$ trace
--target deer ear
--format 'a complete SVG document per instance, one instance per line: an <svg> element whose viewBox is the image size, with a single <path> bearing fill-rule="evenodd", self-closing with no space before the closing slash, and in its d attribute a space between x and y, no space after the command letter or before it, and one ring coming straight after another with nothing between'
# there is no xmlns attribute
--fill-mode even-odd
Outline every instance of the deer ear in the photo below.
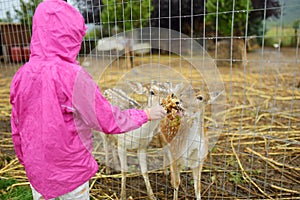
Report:
<svg viewBox="0 0 300 200"><path fill-rule="evenodd" d="M170 82L159 82L155 80L151 80L151 83L150 88L154 90L158 93L164 94L166 93L170 93L170 91L172 87L172 83Z"/></svg>
<svg viewBox="0 0 300 200"><path fill-rule="evenodd" d="M174 93L178 95L178 94L182 93L183 87L184 89L184 84L182 83L178 83L180 84L176 84L175 88L173 90Z"/></svg>
<svg viewBox="0 0 300 200"><path fill-rule="evenodd" d="M177 84L173 90L173 91L177 96L181 96L183 95L188 96L186 95L190 96L193 92L193 89L190 84L182 82L178 84Z"/></svg>
<svg viewBox="0 0 300 200"><path fill-rule="evenodd" d="M132 90L138 94L143 94L146 90L146 89L140 82L136 82L127 80L126 82L130 87Z"/></svg>
<svg viewBox="0 0 300 200"><path fill-rule="evenodd" d="M166 81L168 82L164 82L162 83L164 88L165 92L170 92L170 91L172 88L172 82Z"/></svg>

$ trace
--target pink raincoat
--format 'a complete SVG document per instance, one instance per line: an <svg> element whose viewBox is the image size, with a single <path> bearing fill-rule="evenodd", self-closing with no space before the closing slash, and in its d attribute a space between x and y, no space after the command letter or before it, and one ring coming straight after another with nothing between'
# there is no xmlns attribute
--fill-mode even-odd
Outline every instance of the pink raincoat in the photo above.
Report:
<svg viewBox="0 0 300 200"><path fill-rule="evenodd" d="M89 75L77 64L76 60L86 28L83 18L79 12L67 3L61 0L45 0L37 7L33 20L33 33L31 41L31 51L30 60L15 74L11 86L11 95L12 113L11 118L12 136L16 154L26 171L29 180L33 187L47 199L57 197L73 190L87 181L97 172L98 166L91 152L92 145L91 128L108 133L120 133L136 129L148 121L145 111L132 109L122 111L116 107L112 106L102 95L96 84Z"/></svg>

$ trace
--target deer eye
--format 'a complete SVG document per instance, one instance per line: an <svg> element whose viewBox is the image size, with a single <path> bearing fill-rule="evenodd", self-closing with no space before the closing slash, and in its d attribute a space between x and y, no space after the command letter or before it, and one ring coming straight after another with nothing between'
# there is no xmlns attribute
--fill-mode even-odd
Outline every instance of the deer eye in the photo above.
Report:
<svg viewBox="0 0 300 200"><path fill-rule="evenodd" d="M200 95L196 97L198 100L203 101L203 97Z"/></svg>
<svg viewBox="0 0 300 200"><path fill-rule="evenodd" d="M154 91L150 91L150 95L155 95Z"/></svg>

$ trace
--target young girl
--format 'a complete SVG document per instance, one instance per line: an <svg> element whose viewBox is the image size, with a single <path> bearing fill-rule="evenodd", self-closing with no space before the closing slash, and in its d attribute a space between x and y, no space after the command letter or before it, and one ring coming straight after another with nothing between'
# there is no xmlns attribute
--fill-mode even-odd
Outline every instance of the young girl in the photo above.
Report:
<svg viewBox="0 0 300 200"><path fill-rule="evenodd" d="M151 108L146 111L142 110L130 109L121 111L118 107L112 106L102 95L98 87L91 77L76 61L86 29L83 17L77 10L62 0L44 0L36 9L33 19L30 60L18 70L12 81L11 88L11 96L12 112L11 116L12 136L16 154L20 162L24 167L32 188L34 199L49 199L58 197L62 199L89 199L89 190L88 181L98 171L98 166L91 152L92 137L91 130L95 129L108 134L117 133L123 133L140 127L150 119L161 119L165 114L165 110L158 105Z"/></svg>

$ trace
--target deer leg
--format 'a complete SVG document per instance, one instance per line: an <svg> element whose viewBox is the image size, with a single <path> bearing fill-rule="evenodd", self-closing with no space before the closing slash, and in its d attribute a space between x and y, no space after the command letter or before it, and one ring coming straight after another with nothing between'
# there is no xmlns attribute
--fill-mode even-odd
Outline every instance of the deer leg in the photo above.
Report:
<svg viewBox="0 0 300 200"><path fill-rule="evenodd" d="M164 152L163 161L163 168L165 176L168 176L169 174L169 172L167 162L167 156L168 156L166 152Z"/></svg>
<svg viewBox="0 0 300 200"><path fill-rule="evenodd" d="M108 142L108 138L105 134L103 138L103 145L105 152L105 170L106 174L111 174L111 171L109 165L109 149Z"/></svg>
<svg viewBox="0 0 300 200"><path fill-rule="evenodd" d="M118 153L117 153L115 148L114 147L116 146L113 146L112 153L113 159L113 163L114 161L113 165L115 169L115 170L119 171L120 169L119 161L118 157Z"/></svg>
<svg viewBox="0 0 300 200"><path fill-rule="evenodd" d="M114 162L110 164L110 168L108 168L112 171L114 169L118 171L120 170L120 168L118 156L116 143L116 139L114 135L106 135L108 136L107 145L109 149L110 153L112 156L112 162Z"/></svg>
<svg viewBox="0 0 300 200"><path fill-rule="evenodd" d="M152 189L149 179L147 167L147 166L146 149L139 149L138 154L139 162L141 169L142 174L144 179L147 190L147 192L149 199L154 200L156 200L156 197L155 197L153 192Z"/></svg>
<svg viewBox="0 0 300 200"><path fill-rule="evenodd" d="M173 200L177 200L178 198L178 193L180 182L180 169L179 160L174 160L170 150L171 149L167 148L165 154L168 157L170 169L171 179L171 184L174 189L173 196Z"/></svg>
<svg viewBox="0 0 300 200"><path fill-rule="evenodd" d="M120 199L122 200L126 200L126 182L127 166L127 161L126 148L121 146L122 145L118 146L118 154L120 159L121 171L122 176L121 185L121 195Z"/></svg>
<svg viewBox="0 0 300 200"><path fill-rule="evenodd" d="M192 169L194 184L194 188L196 196L196 198L197 200L201 200L201 176L203 164L203 162L201 162L201 164L199 166Z"/></svg>
<svg viewBox="0 0 300 200"><path fill-rule="evenodd" d="M177 200L178 198L178 193L180 182L180 171L179 167L180 167L177 162L179 161L172 161L170 164L171 181L171 185L172 185L174 189L173 196L173 200Z"/></svg>
<svg viewBox="0 0 300 200"><path fill-rule="evenodd" d="M163 157L163 167L164 173L166 176L169 175L167 160L167 158L170 158L169 154L168 156L169 152L169 147L165 146L168 144L166 139L164 135L161 132L158 136L161 147L165 148L164 154Z"/></svg>

